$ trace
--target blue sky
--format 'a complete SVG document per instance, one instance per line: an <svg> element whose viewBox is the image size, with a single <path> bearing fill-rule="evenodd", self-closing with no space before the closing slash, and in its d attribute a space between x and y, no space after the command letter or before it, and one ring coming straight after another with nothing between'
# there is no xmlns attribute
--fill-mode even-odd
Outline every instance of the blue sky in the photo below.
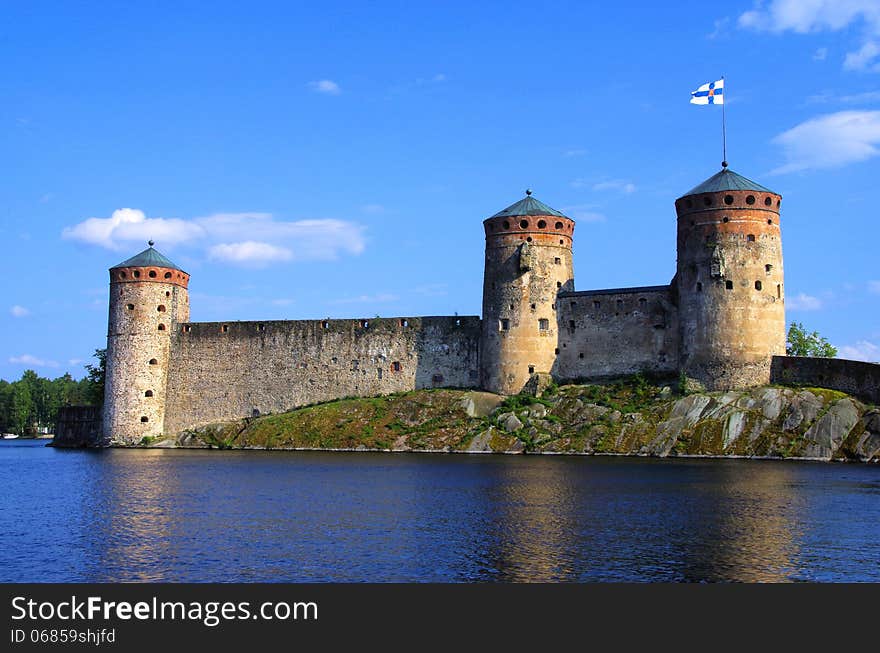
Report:
<svg viewBox="0 0 880 653"><path fill-rule="evenodd" d="M728 2L518 3L275 3L255 2L81 3L3 2L0 30L0 149L3 155L0 194L6 306L0 306L0 378L15 379L28 367L53 377L69 371L79 378L93 350L106 344L107 268L142 250L151 236L160 250L189 272L193 321L480 313L483 258L482 220L534 189L536 197L576 219L575 262L577 289L669 283L675 271L675 199L720 168L720 108L689 105L690 90L725 75L730 168L781 193L788 317L824 334L848 356L880 361L880 281L876 212L880 128L880 0Z"/></svg>

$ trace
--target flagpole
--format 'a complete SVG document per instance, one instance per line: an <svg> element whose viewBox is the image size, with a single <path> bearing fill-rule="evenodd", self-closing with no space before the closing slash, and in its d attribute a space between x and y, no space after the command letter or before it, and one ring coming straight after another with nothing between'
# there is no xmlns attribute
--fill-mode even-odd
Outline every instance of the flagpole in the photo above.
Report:
<svg viewBox="0 0 880 653"><path fill-rule="evenodd" d="M722 128L723 150L722 168L726 169L728 166L726 152L726 116L725 111L727 91L726 84L725 82L722 92ZM722 76L722 82L726 79Z"/></svg>

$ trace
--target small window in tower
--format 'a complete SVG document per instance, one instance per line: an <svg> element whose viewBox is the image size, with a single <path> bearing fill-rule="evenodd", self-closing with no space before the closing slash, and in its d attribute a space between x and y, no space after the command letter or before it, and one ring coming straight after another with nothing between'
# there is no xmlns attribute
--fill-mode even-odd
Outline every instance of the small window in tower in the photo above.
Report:
<svg viewBox="0 0 880 653"><path fill-rule="evenodd" d="M150 419L146 416L142 416L139 420L143 423L147 423L149 420Z"/></svg>
<svg viewBox="0 0 880 653"><path fill-rule="evenodd" d="M559 348L555 348L555 354L559 356L560 350Z"/></svg>
<svg viewBox="0 0 880 653"><path fill-rule="evenodd" d="M124 271L120 273L119 277L120 279L124 279L126 278L126 274Z"/></svg>
<svg viewBox="0 0 880 653"><path fill-rule="evenodd" d="M580 353L579 355L579 359L584 359L584 353Z"/></svg>
<svg viewBox="0 0 880 653"><path fill-rule="evenodd" d="M710 206L712 205L712 201L711 197L707 196L705 197L704 198L704 205L706 206Z"/></svg>
<svg viewBox="0 0 880 653"><path fill-rule="evenodd" d="M729 221L729 217L725 216L722 221L724 222L722 223L728 223Z"/></svg>
<svg viewBox="0 0 880 653"><path fill-rule="evenodd" d="M158 326L158 330L161 331L165 331L166 329L166 328L165 324L161 323L159 323Z"/></svg>
<svg viewBox="0 0 880 653"><path fill-rule="evenodd" d="M544 331L550 330L549 329L549 320L547 319L539 319L539 330Z"/></svg>
<svg viewBox="0 0 880 653"><path fill-rule="evenodd" d="M221 332L223 333L227 333L229 329L229 326L225 324L223 325L221 325Z"/></svg>
<svg viewBox="0 0 880 653"><path fill-rule="evenodd" d="M703 288L703 286L701 282L697 282L696 287L696 291L698 292L702 292Z"/></svg>
<svg viewBox="0 0 880 653"><path fill-rule="evenodd" d="M781 284L777 284L777 298L780 299L781 299Z"/></svg>
<svg viewBox="0 0 880 653"><path fill-rule="evenodd" d="M755 242L756 240L756 238L754 234L748 234L747 237L747 241L750 242Z"/></svg>
<svg viewBox="0 0 880 653"><path fill-rule="evenodd" d="M531 309L532 310L536 310L536 304L534 303L530 305Z"/></svg>
<svg viewBox="0 0 880 653"><path fill-rule="evenodd" d="M547 225L545 220L539 220L537 224L538 228L541 229L545 229Z"/></svg>
<svg viewBox="0 0 880 653"><path fill-rule="evenodd" d="M575 309L577 307L577 303L573 301L571 302L570 303L570 307L571 309Z"/></svg>
<svg viewBox="0 0 880 653"><path fill-rule="evenodd" d="M771 206L772 204L772 200L770 197L766 197L764 201L765 206Z"/></svg>
<svg viewBox="0 0 880 653"><path fill-rule="evenodd" d="M576 328L576 324L575 320L570 320L569 323L569 327L570 329L574 329Z"/></svg>
<svg viewBox="0 0 880 653"><path fill-rule="evenodd" d="M183 328L183 332L186 333L190 333L191 331L191 326L189 325L184 325Z"/></svg>
<svg viewBox="0 0 880 653"><path fill-rule="evenodd" d="M499 323L499 330L502 331L508 331L510 327L510 323L509 319L501 319Z"/></svg>
<svg viewBox="0 0 880 653"><path fill-rule="evenodd" d="M768 219L767 223L768 225L772 225L773 223L772 219Z"/></svg>
<svg viewBox="0 0 880 653"><path fill-rule="evenodd" d="M400 372L402 368L400 362L396 361L391 363L391 370L394 372Z"/></svg>
<svg viewBox="0 0 880 653"><path fill-rule="evenodd" d="M762 289L762 283L760 280L756 280L755 283L755 288L757 291L761 291Z"/></svg>
<svg viewBox="0 0 880 653"><path fill-rule="evenodd" d="M321 328L327 330L325 329L329 329L329 321L325 321L327 320L321 322Z"/></svg>
<svg viewBox="0 0 880 653"><path fill-rule="evenodd" d="M767 275L771 274L772 272L773 267L772 264L766 264L765 267L765 271Z"/></svg>
<svg viewBox="0 0 880 653"><path fill-rule="evenodd" d="M432 384L437 385L439 385L443 383L444 379L443 375L439 374L434 374L432 377Z"/></svg>
<svg viewBox="0 0 880 653"><path fill-rule="evenodd" d="M520 228L522 229L526 229L529 227L529 223L528 220L521 220L520 223Z"/></svg>
<svg viewBox="0 0 880 653"><path fill-rule="evenodd" d="M593 303L593 308L596 310L600 309L601 305L601 304L598 300L594 300Z"/></svg>
<svg viewBox="0 0 880 653"><path fill-rule="evenodd" d="M265 325L263 324L259 324L258 327L258 331L262 332L265 331Z"/></svg>
<svg viewBox="0 0 880 653"><path fill-rule="evenodd" d="M559 243L560 245L564 245L564 240L562 239L560 239Z"/></svg>
<svg viewBox="0 0 880 653"><path fill-rule="evenodd" d="M369 321L367 320L363 320L361 323L361 327L365 329L369 328Z"/></svg>
<svg viewBox="0 0 880 653"><path fill-rule="evenodd" d="M730 205L733 203L734 199L732 195L726 195L724 198L724 202L726 205Z"/></svg>
<svg viewBox="0 0 880 653"><path fill-rule="evenodd" d="M157 276L157 272L154 270L150 270L148 274L149 277L152 278L156 278Z"/></svg>
<svg viewBox="0 0 880 653"><path fill-rule="evenodd" d="M533 238L530 236L526 238L526 241L530 243L533 241Z"/></svg>
<svg viewBox="0 0 880 653"><path fill-rule="evenodd" d="M170 279L172 276L173 275L169 272L167 272L164 274L164 278L166 279Z"/></svg>
<svg viewBox="0 0 880 653"><path fill-rule="evenodd" d="M508 230L510 229L510 224L508 221L504 221L502 227L503 225L503 229Z"/></svg>
<svg viewBox="0 0 880 653"><path fill-rule="evenodd" d="M171 293L169 292L171 291L166 291L165 294L166 298L169 298Z"/></svg>
<svg viewBox="0 0 880 653"><path fill-rule="evenodd" d="M127 309L130 310L134 310L135 307L134 304L129 303L128 305L127 303Z"/></svg>
<svg viewBox="0 0 880 653"><path fill-rule="evenodd" d="M557 282L557 289L561 289L562 287L562 282L558 281Z"/></svg>
<svg viewBox="0 0 880 653"><path fill-rule="evenodd" d="M166 311L166 307L164 305L161 305L157 306L157 311L160 312L164 312Z"/></svg>
<svg viewBox="0 0 880 653"><path fill-rule="evenodd" d="M756 201L754 196L749 194L746 198L746 203L749 205L753 205Z"/></svg>
<svg viewBox="0 0 880 653"><path fill-rule="evenodd" d="M153 397L154 395L153 391L151 390L147 390L145 393L145 397Z"/></svg>
<svg viewBox="0 0 880 653"><path fill-rule="evenodd" d="M776 205L778 209L781 205L781 200L777 200L777 201Z"/></svg>
<svg viewBox="0 0 880 653"><path fill-rule="evenodd" d="M618 299L617 301L616 299L616 308L619 310L621 310L623 306L623 300Z"/></svg>
<svg viewBox="0 0 880 653"><path fill-rule="evenodd" d="M725 288L728 290L732 290L733 288L733 282L732 280L729 280L725 281Z"/></svg>
<svg viewBox="0 0 880 653"><path fill-rule="evenodd" d="M408 320L404 319L400 319L400 326L404 328L407 328L409 325Z"/></svg>
<svg viewBox="0 0 880 653"><path fill-rule="evenodd" d="M149 365L157 365L158 363L157 359L154 358L149 360Z"/></svg>
<svg viewBox="0 0 880 653"><path fill-rule="evenodd" d="M140 276L140 272L136 270L135 270L133 274L133 275L135 278L139 278Z"/></svg>
<svg viewBox="0 0 880 653"><path fill-rule="evenodd" d="M377 375L379 380L382 380L383 376L383 369L381 368L377 368Z"/></svg>
<svg viewBox="0 0 880 653"><path fill-rule="evenodd" d="M554 260L554 264L559 265L562 263L561 258L557 257Z"/></svg>
<svg viewBox="0 0 880 653"><path fill-rule="evenodd" d="M563 228L563 223L561 222L556 222L555 227L555 229L560 230L564 229Z"/></svg>
<svg viewBox="0 0 880 653"><path fill-rule="evenodd" d="M535 373L535 367L533 366L529 366L528 368L528 372L530 375Z"/></svg>

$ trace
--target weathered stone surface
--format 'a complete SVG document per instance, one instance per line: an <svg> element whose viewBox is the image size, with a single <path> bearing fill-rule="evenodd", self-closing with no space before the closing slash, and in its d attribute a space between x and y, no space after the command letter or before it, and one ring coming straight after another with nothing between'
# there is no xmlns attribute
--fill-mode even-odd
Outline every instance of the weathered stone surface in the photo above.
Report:
<svg viewBox="0 0 880 653"><path fill-rule="evenodd" d="M806 457L826 459L831 458L859 420L859 411L851 399L842 399L837 402L829 409L827 413L817 420L804 435L804 439L808 442L805 452Z"/></svg>
<svg viewBox="0 0 880 653"><path fill-rule="evenodd" d="M473 438L466 450L469 452L490 452L492 449L490 444L492 435L492 428L489 429Z"/></svg>
<svg viewBox="0 0 880 653"><path fill-rule="evenodd" d="M746 412L736 411L729 414L724 423L722 434L724 450L726 449L737 439L742 435L744 428L746 424L747 416Z"/></svg>
<svg viewBox="0 0 880 653"><path fill-rule="evenodd" d="M875 433L880 434L880 410L871 410L865 414L865 426L866 430Z"/></svg>
<svg viewBox="0 0 880 653"><path fill-rule="evenodd" d="M791 398L789 405L785 413L785 418L782 427L784 431L793 431L802 425L808 425L814 420L823 406L822 400L808 391L801 391Z"/></svg>
<svg viewBox="0 0 880 653"><path fill-rule="evenodd" d="M499 419L499 421L507 433L511 433L515 432L523 428L523 423L519 420L517 416L511 413L506 415L505 419Z"/></svg>
<svg viewBox="0 0 880 653"><path fill-rule="evenodd" d="M872 461L876 461L880 460L880 433L865 432L860 439L857 445L856 452L860 459L865 462Z"/></svg>
<svg viewBox="0 0 880 653"><path fill-rule="evenodd" d="M774 388L765 388L759 392L760 406L762 413L767 420L774 420L778 418L781 413L782 407L785 401L785 396L782 390Z"/></svg>
<svg viewBox="0 0 880 653"><path fill-rule="evenodd" d="M547 414L547 408L542 404L532 404L529 408L529 417L536 419L543 419Z"/></svg>

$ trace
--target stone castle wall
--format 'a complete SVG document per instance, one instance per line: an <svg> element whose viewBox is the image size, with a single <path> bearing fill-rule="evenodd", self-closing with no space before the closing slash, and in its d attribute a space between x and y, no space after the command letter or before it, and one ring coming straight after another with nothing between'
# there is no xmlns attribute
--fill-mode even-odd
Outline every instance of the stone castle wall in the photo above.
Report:
<svg viewBox="0 0 880 653"><path fill-rule="evenodd" d="M198 425L268 413L280 413L296 407L351 396L373 396L433 387L471 388L478 386L480 317L424 317L394 319L204 323L177 324L172 334L164 433L173 434Z"/></svg>
<svg viewBox="0 0 880 653"><path fill-rule="evenodd" d="M772 360L772 369L771 382L780 384L805 385L834 389L850 394L875 405L880 405L880 364L841 359L802 357L774 356Z"/></svg>
<svg viewBox="0 0 880 653"><path fill-rule="evenodd" d="M709 390L740 388L767 384L770 379L770 358L785 353L784 276L779 216L781 197L774 193L745 190L732 190L698 194L679 199L676 203L678 218L678 259L676 282L680 321L681 365L687 376L701 382Z"/></svg>
<svg viewBox="0 0 880 653"><path fill-rule="evenodd" d="M557 298L559 342L553 376L559 382L590 379L602 379L643 372L674 375L678 369L678 316L672 288L668 286L561 293Z"/></svg>

